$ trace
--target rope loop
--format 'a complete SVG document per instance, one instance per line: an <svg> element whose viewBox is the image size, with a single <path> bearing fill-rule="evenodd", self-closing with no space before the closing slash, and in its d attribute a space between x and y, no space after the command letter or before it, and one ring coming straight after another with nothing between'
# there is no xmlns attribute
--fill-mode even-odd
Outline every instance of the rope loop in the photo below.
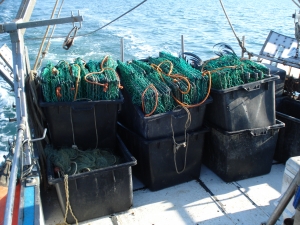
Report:
<svg viewBox="0 0 300 225"><path fill-rule="evenodd" d="M155 111L157 107L158 103L158 92L154 85L152 84L150 84L144 91L142 94L141 99L142 105L142 109L145 114L145 109L144 96L147 90L150 88L155 92L155 105L153 109L150 113L146 114L145 117L151 116Z"/></svg>
<svg viewBox="0 0 300 225"><path fill-rule="evenodd" d="M152 68L153 68L159 73L162 80L163 81L165 82L161 74L163 73L164 74L167 76L168 76L173 79L173 82L176 83L179 81L177 80L184 80L184 81L187 85L188 86L186 91L184 91L179 88L178 90L183 94L187 94L191 91L190 90L191 85L189 79L183 75L179 74L172 74L173 70L174 67L172 62L168 60L164 60L164 61L159 64L160 65L151 64ZM161 70L161 65L166 64L167 62L170 66L170 69L168 73L164 73L162 69Z"/></svg>
<svg viewBox="0 0 300 225"><path fill-rule="evenodd" d="M78 224L78 221L73 212L69 201L69 194L68 179L68 175L66 174L65 173L64 178L65 191L66 197L66 209L65 213L64 222L66 224L68 224L66 220L67 218L68 210L70 210L71 215L72 215L76 222L76 225Z"/></svg>
<svg viewBox="0 0 300 225"><path fill-rule="evenodd" d="M184 137L185 138L183 142L179 143L176 142L174 132L172 120L172 115L171 118L171 126L173 142L173 146L174 162L175 167L177 174L181 174L185 169L186 168L186 164L188 145L187 134L187 130L191 123L191 116L190 111L186 108L188 107L183 106L182 107L187 113L187 119L185 124ZM178 171L178 169L176 159L177 151L181 148L179 147L183 147L185 148L185 152L184 165L182 170L180 171ZM173 108L176 109L177 107Z"/></svg>
<svg viewBox="0 0 300 225"><path fill-rule="evenodd" d="M108 86L108 83L102 83L104 84L97 82L90 81L86 78L88 77L95 74L101 74L105 71L103 70L99 72L93 72L89 73L84 76L85 81L89 83L101 86L103 86L103 92L106 92L108 88L109 84Z"/></svg>

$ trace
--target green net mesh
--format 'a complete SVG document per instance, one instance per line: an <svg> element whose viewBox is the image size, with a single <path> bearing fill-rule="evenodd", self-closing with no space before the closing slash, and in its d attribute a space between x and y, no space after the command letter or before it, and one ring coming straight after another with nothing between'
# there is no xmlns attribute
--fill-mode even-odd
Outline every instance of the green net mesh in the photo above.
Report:
<svg viewBox="0 0 300 225"><path fill-rule="evenodd" d="M107 57L99 61L94 61L90 60L86 65L90 73L86 75L85 79L87 83L87 94L91 100L96 100L110 100L118 98L119 94L119 87L120 81L118 76L115 70L117 65L115 61L111 57Z"/></svg>
<svg viewBox="0 0 300 225"><path fill-rule="evenodd" d="M118 75L115 71L117 64L109 55L98 61L91 60L87 63L80 58L75 59L74 63L70 64L64 61L60 61L55 67L52 63L48 63L46 67L42 71L40 76L41 78L42 93L46 102L66 102L84 99L94 100L113 100L119 98L119 93L120 81Z"/></svg>
<svg viewBox="0 0 300 225"><path fill-rule="evenodd" d="M122 84L127 91L130 95L132 99L133 104L137 105L142 108L142 109L145 114L160 113L166 111L162 103L162 95L152 83L145 77L144 70L135 64L129 63L124 63L118 60L118 68L120 72L121 76L121 80Z"/></svg>
<svg viewBox="0 0 300 225"><path fill-rule="evenodd" d="M219 89L224 89L259 80L264 79L269 72L268 68L262 64L257 63L253 61L246 59L242 59L235 55L230 54L226 54L217 58L209 60L204 63L201 68L202 71L210 71L211 73L212 84L212 88Z"/></svg>
<svg viewBox="0 0 300 225"><path fill-rule="evenodd" d="M187 107L193 107L198 105L208 97L209 81L209 76L202 76L202 73L191 66L184 60L173 56L169 53L161 52L158 58L149 57L147 60L134 60L128 63L125 63L118 61L118 69L120 73L121 82L124 87L131 97L133 104L137 105L141 107L146 116L173 110L178 104Z"/></svg>
<svg viewBox="0 0 300 225"><path fill-rule="evenodd" d="M71 175L77 174L114 165L119 163L123 160L118 155L114 154L112 150L108 149L93 149L84 151L74 148L69 148L53 149L52 145L47 145L44 150L46 157L53 165L53 166L58 168L60 174L62 175L66 174Z"/></svg>

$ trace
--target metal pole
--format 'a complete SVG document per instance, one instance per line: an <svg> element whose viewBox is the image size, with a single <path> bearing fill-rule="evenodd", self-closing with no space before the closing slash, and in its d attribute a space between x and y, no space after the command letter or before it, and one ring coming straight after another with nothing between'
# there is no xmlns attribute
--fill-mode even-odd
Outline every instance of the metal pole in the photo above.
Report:
<svg viewBox="0 0 300 225"><path fill-rule="evenodd" d="M124 39L122 36L121 40L121 44L120 49L121 47L120 51L121 49L121 61L124 62Z"/></svg>
<svg viewBox="0 0 300 225"><path fill-rule="evenodd" d="M242 36L242 44L243 50L242 48L242 53L241 57L244 58L244 54L245 40L245 36Z"/></svg>
<svg viewBox="0 0 300 225"><path fill-rule="evenodd" d="M183 57L184 49L184 37L185 36L181 35L181 51Z"/></svg>
<svg viewBox="0 0 300 225"><path fill-rule="evenodd" d="M297 187L300 183L300 169L293 180L279 202L277 206L270 217L269 218L269 219L265 225L274 225L288 204L290 200L291 200L295 193L295 191Z"/></svg>
<svg viewBox="0 0 300 225"><path fill-rule="evenodd" d="M23 116L27 118L27 112L25 92L25 76L24 67L25 69L24 62L24 50L25 50L24 46L23 35L22 35L20 30L16 30L10 34L11 38L12 45L13 63L14 83L14 87L16 103L16 107L17 121L19 125L20 120Z"/></svg>
<svg viewBox="0 0 300 225"><path fill-rule="evenodd" d="M22 143L24 138L24 133L26 129L26 118L22 117L20 123L18 127L18 131L17 136L15 149L12 167L10 175L9 186L6 203L5 210L5 214L4 221L3 225L11 225L12 223L13 214L14 202L16 186L17 176L20 158L21 149L23 145Z"/></svg>

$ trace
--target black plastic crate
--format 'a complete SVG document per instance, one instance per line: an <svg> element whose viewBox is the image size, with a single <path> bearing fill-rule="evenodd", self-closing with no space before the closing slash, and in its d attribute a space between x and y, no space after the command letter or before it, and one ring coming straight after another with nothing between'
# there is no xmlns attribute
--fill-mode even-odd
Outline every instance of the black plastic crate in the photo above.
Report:
<svg viewBox="0 0 300 225"><path fill-rule="evenodd" d="M268 64L263 64L270 70L270 74L274 75L278 75L279 77L279 79L275 81L275 96L277 97L282 96L284 91L284 87L286 75L286 71L275 66Z"/></svg>
<svg viewBox="0 0 300 225"><path fill-rule="evenodd" d="M170 112L162 113L146 117L142 111L138 106L133 105L130 97L126 91L122 90L124 98L124 104L118 118L120 122L131 130L148 140L152 140L160 138L171 137L172 135L172 126L175 135L182 135L185 131L190 132L198 130L202 127L203 123L204 116L206 108L206 105L211 103L214 101L210 96L202 105L188 109L191 119L191 124L187 129L185 128L188 117L188 114L185 109L182 108L171 111Z"/></svg>
<svg viewBox="0 0 300 225"><path fill-rule="evenodd" d="M138 164L133 169L133 174L143 182L151 191L155 191L172 186L195 179L199 178L201 167L204 138L205 133L210 130L206 127L192 133L187 133L185 139L185 135L175 136L175 141L180 145L177 150L172 137L153 140L147 140L131 131L127 128L120 124L118 124L118 132L128 149L137 160ZM185 141L186 146L182 145Z"/></svg>
<svg viewBox="0 0 300 225"><path fill-rule="evenodd" d="M131 167L137 163L135 158L129 152L119 136L117 136L117 146L115 150L123 159L123 162L119 164L79 174L73 175L68 177L69 202L72 208L72 210L79 222L127 210L132 206L133 198L132 173ZM66 196L64 178L54 178L53 166L48 162L47 166L48 180L48 184L55 186L58 198L63 214L65 216L66 208ZM69 223L73 223L76 221L68 210L67 221Z"/></svg>
<svg viewBox="0 0 300 225"><path fill-rule="evenodd" d="M119 99L115 100L84 101L47 103L40 100L39 104L45 115L48 129L49 129L51 141L55 148L65 147L69 147L75 144L80 149L86 149L100 147L107 147L114 148L116 141L116 127L118 110L119 110L124 99L121 93Z"/></svg>
<svg viewBox="0 0 300 225"><path fill-rule="evenodd" d="M212 96L213 100L212 104L207 105L205 117L209 122L227 131L235 131L270 126L275 124L276 117L275 114L275 80L279 80L279 76L270 76L272 77L261 80L221 90L211 89L210 95Z"/></svg>
<svg viewBox="0 0 300 225"><path fill-rule="evenodd" d="M230 182L244 179L262 175L269 173L271 169L274 154L278 137L279 129L284 127L284 123L276 119L276 125L260 128L244 130L231 132L212 126L211 131L206 137L204 156L204 164L206 165L222 179L226 182Z"/></svg>
<svg viewBox="0 0 300 225"><path fill-rule="evenodd" d="M276 118L285 123L285 127L280 130L277 143L274 159L280 162L284 163L291 157L300 156L300 101L295 100L289 97L281 97L283 98L276 99L277 103L276 108Z"/></svg>

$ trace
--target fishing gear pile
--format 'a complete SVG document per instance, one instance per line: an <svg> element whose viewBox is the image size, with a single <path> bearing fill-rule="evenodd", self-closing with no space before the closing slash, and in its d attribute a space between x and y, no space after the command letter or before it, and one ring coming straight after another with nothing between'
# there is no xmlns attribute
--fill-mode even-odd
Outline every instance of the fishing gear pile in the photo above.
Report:
<svg viewBox="0 0 300 225"><path fill-rule="evenodd" d="M173 56L169 53L164 52L160 52L157 58L150 57L146 60L133 60L130 62L125 63L117 60L118 65L117 70L119 70L121 82L127 92L130 96L133 103L141 108L145 115L148 116L173 110L176 106L180 105L188 108L197 106L203 103L207 98L209 94L209 76L203 76L201 72L190 65L183 59Z"/></svg>
<svg viewBox="0 0 300 225"><path fill-rule="evenodd" d="M119 77L115 70L118 64L110 56L106 56L99 61L91 60L86 63L83 59L77 58L73 63L69 63L63 60L59 61L55 66L50 62L43 69L40 76L41 80L42 93L45 101L48 102L67 102L85 99L96 101L97 100L114 100L119 98L119 88L121 88Z"/></svg>
<svg viewBox="0 0 300 225"><path fill-rule="evenodd" d="M200 69L203 73L210 73L212 81L212 88L219 89L224 89L264 79L264 78L269 77L269 69L265 66L248 59L239 58L235 53L231 47L223 43L219 43L218 46L222 48L221 50L215 53L220 57L211 59L203 63Z"/></svg>
<svg viewBox="0 0 300 225"><path fill-rule="evenodd" d="M97 169L108 167L120 163L121 159L120 157L112 153L111 149L94 149L82 151L76 148L69 148L53 149L51 145L47 145L45 149L45 154L47 159L51 162L59 176L62 176L66 174L71 175L77 174L90 171Z"/></svg>

